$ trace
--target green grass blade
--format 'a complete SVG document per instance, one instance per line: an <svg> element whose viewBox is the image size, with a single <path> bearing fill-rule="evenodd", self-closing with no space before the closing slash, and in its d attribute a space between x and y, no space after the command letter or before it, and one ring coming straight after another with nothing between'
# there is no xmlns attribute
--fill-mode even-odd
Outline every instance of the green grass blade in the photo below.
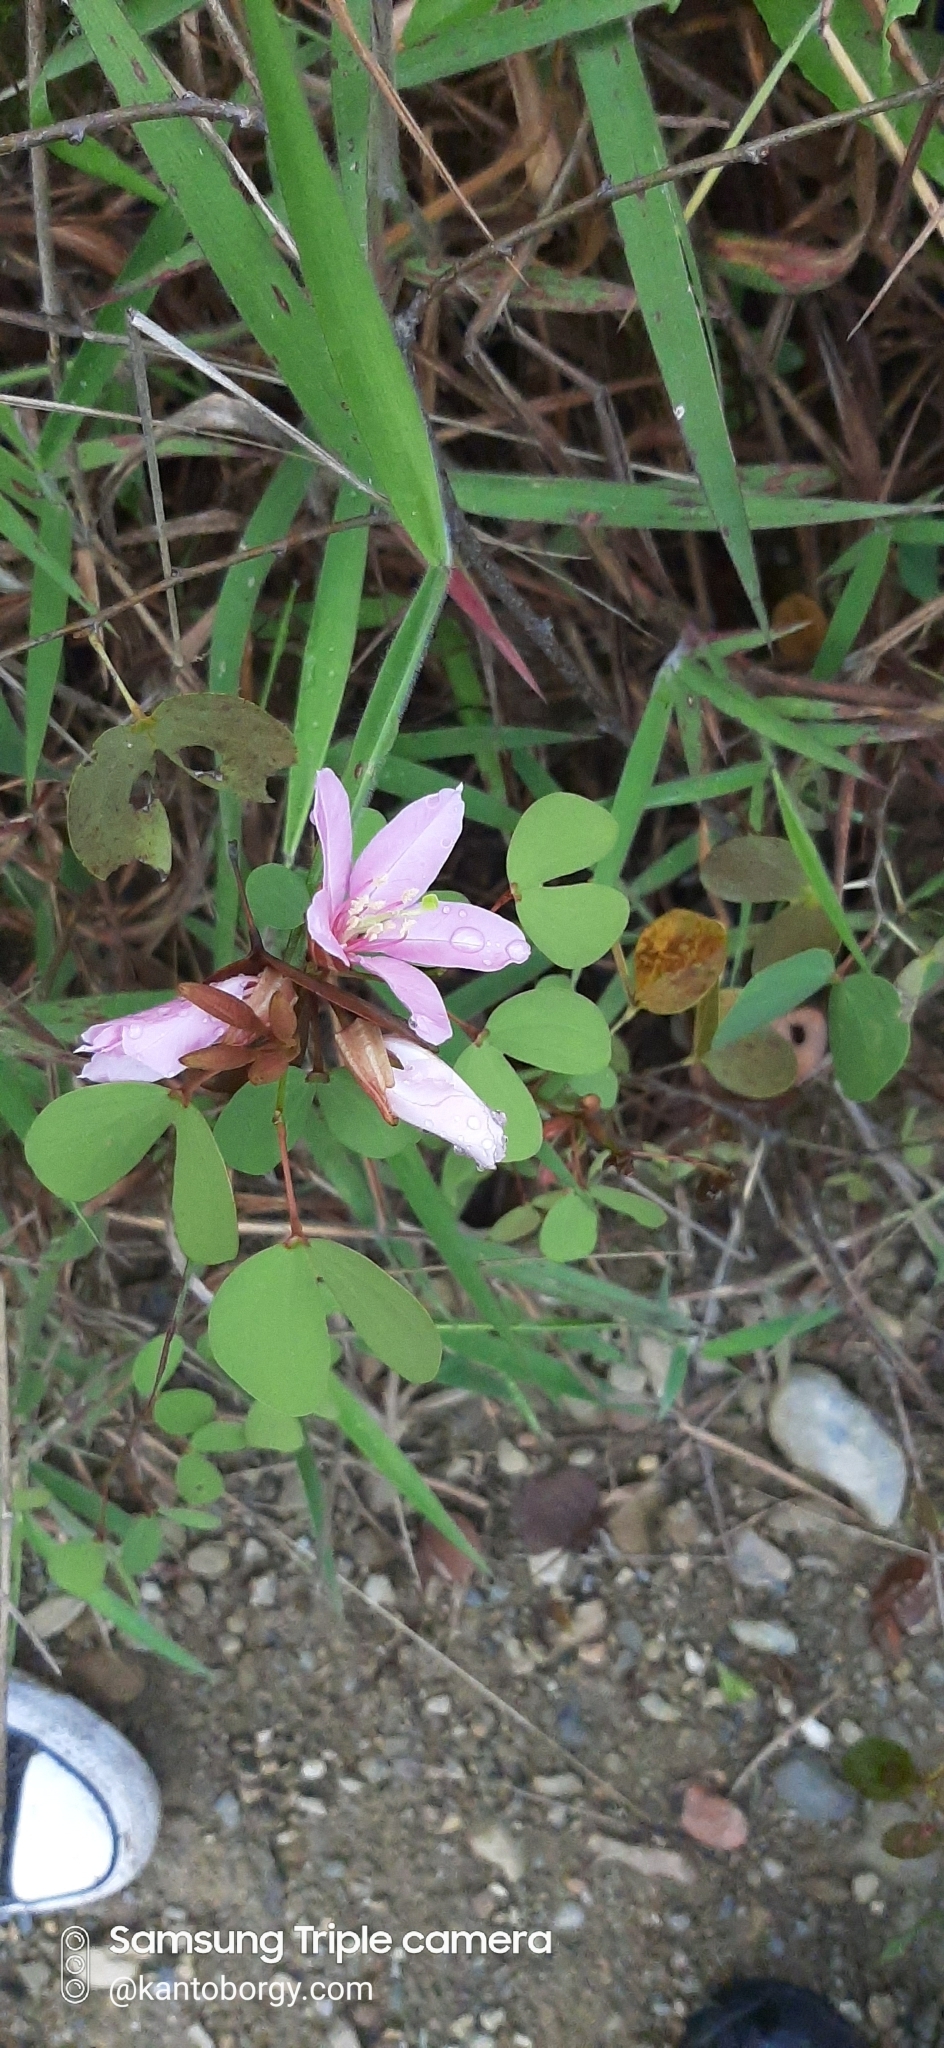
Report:
<svg viewBox="0 0 944 2048"><path fill-rule="evenodd" d="M84 612L92 609L84 594L71 575L44 540L42 526L35 529L10 500L0 491L0 536L11 543L33 566L34 570L39 570L68 598L79 604Z"/></svg>
<svg viewBox="0 0 944 2048"><path fill-rule="evenodd" d="M365 259L369 259L368 210L371 167L372 107L376 89L351 40L334 21L331 42L331 92L339 182L349 221ZM350 12L355 28L367 47L371 46L373 31L372 0L350 0Z"/></svg>
<svg viewBox="0 0 944 2048"><path fill-rule="evenodd" d="M277 364L287 384L319 437L368 486L373 483L367 451L353 427L316 312L286 262L276 253L260 214L238 192L222 159L191 120L145 122L136 133L139 142L180 211L218 279L260 345ZM74 11L102 69L123 106L169 98L168 74L137 33L116 0L76 0Z"/></svg>
<svg viewBox="0 0 944 2048"><path fill-rule="evenodd" d="M483 1561L456 1525L411 1461L390 1438L377 1416L341 1382L335 1381L332 1387L339 1426L373 1467L382 1474L411 1507L435 1527L462 1553L484 1567Z"/></svg>
<svg viewBox="0 0 944 2048"><path fill-rule="evenodd" d="M460 507L471 516L573 526L590 516L614 528L650 528L663 531L716 531L720 521L696 479L674 478L668 482L634 484L582 478L572 480L464 470L450 472L450 481ZM751 489L745 478L743 500L750 529L758 532L881 519L913 518L927 508L834 498L814 498L798 493Z"/></svg>
<svg viewBox="0 0 944 2048"><path fill-rule="evenodd" d="M754 697L721 674L718 663L712 661L711 669L693 660L685 663L679 674L680 683L709 700L718 709L774 745L811 760L840 774L854 773L854 765L845 755L822 739L805 723L792 721L770 710L764 701Z"/></svg>
<svg viewBox="0 0 944 2048"><path fill-rule="evenodd" d="M778 772L773 770L773 781L786 834L820 906L860 967L867 972L872 972L869 961L864 954L834 887L823 865L814 842L798 812L788 789Z"/></svg>
<svg viewBox="0 0 944 2048"><path fill-rule="evenodd" d="M216 611L210 650L209 685L211 691L227 694L238 693L244 650L260 592L275 558L278 545L283 541L302 502L312 466L301 455L284 458L275 471L247 525L242 538L242 547L252 549L272 543L272 552L244 562L236 561L226 574Z"/></svg>
<svg viewBox="0 0 944 2048"><path fill-rule="evenodd" d="M392 749L422 661L445 599L448 585L448 569L430 567L413 598L388 650L351 746L344 778L355 816L368 804L379 768Z"/></svg>
<svg viewBox="0 0 944 2048"><path fill-rule="evenodd" d="M829 680L836 675L854 645L884 575L892 543L891 528L875 528L858 543L857 559L831 619L827 633L811 671L814 681Z"/></svg>
<svg viewBox="0 0 944 2048"><path fill-rule="evenodd" d="M675 701L677 660L671 655L656 675L651 694L623 768L611 808L618 827L617 839L612 850L594 869L594 880L612 886L618 881L652 791L666 739Z"/></svg>
<svg viewBox="0 0 944 2048"><path fill-rule="evenodd" d="M283 843L285 861L293 860L308 817L316 773L325 763L344 694L356 638L369 535L366 524L333 533L327 540L302 658L294 734L299 759L289 772ZM336 500L335 517L339 522L363 516L371 509L363 495L344 485Z"/></svg>
<svg viewBox="0 0 944 2048"><path fill-rule="evenodd" d="M129 286L170 261L189 239L181 215L171 201L165 200L137 243L115 284L116 302L103 308L96 316L94 326L103 335L124 334L125 310L131 306L146 312L156 295L156 285L143 285L137 292L126 292ZM95 408L107 383L114 375L118 351L107 342L86 341L82 344L67 368L59 395L63 403L80 408ZM38 453L41 464L48 471L54 470L82 425L81 411L49 415L39 439Z"/></svg>
<svg viewBox="0 0 944 2048"><path fill-rule="evenodd" d="M565 38L631 16L652 4L650 0L522 0L487 18L444 31L400 51L396 66L396 83L401 90L498 62L511 55L561 41Z"/></svg>
<svg viewBox="0 0 944 2048"><path fill-rule="evenodd" d="M615 202L614 209L647 332L695 469L760 626L767 625L750 528L728 433L706 309L684 214L676 187L666 185L643 195ZM604 169L615 183L663 168L668 160L630 28L615 37L604 31L581 39L577 46L578 66Z"/></svg>
<svg viewBox="0 0 944 2048"><path fill-rule="evenodd" d="M31 598L29 630L31 636L58 634L65 621L68 607L66 581L69 577L72 547L72 522L68 507L47 503L40 514L39 537L44 548L59 565L63 580L56 583L41 566L35 569ZM27 805L32 801L33 785L40 759L62 660L63 643L59 637L30 648L27 656L25 686L25 776Z"/></svg>
<svg viewBox="0 0 944 2048"><path fill-rule="evenodd" d="M419 401L346 207L319 140L272 0L246 0L246 11L268 120L270 144L304 278L344 397L371 462L374 481L386 493L397 516L425 560L436 567L449 563L450 549L436 467Z"/></svg>

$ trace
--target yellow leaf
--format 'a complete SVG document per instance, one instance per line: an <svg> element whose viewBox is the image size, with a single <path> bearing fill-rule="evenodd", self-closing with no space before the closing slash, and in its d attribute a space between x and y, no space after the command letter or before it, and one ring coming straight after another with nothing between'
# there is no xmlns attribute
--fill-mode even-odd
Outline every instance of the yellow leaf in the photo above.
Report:
<svg viewBox="0 0 944 2048"><path fill-rule="evenodd" d="M641 1008L660 1015L676 1015L695 1006L719 979L726 960L727 932L721 921L678 908L659 918L639 937L633 958L636 1004Z"/></svg>

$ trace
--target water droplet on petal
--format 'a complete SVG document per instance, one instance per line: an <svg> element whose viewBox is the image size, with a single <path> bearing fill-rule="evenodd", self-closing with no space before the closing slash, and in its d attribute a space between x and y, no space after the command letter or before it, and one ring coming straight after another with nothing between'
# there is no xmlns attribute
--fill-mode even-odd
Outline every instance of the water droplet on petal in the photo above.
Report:
<svg viewBox="0 0 944 2048"><path fill-rule="evenodd" d="M456 948L464 952L479 953L483 951L485 945L485 941L481 934L474 929L462 929L455 932L453 936L453 943Z"/></svg>
<svg viewBox="0 0 944 2048"><path fill-rule="evenodd" d="M523 963L529 956L530 949L524 941L516 939L508 944L508 958L514 963Z"/></svg>

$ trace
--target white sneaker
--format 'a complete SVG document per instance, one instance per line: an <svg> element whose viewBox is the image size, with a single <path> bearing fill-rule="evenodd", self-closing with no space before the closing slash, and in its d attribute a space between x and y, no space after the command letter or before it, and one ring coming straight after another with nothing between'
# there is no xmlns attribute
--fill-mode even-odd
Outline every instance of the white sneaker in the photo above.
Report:
<svg viewBox="0 0 944 2048"><path fill-rule="evenodd" d="M160 1796L153 1774L133 1746L107 1722L82 1703L14 1672L10 1674L7 1713L7 1803L0 1857L0 1920L19 1912L53 1912L88 1905L124 1888L146 1864L155 1846L160 1822Z"/></svg>

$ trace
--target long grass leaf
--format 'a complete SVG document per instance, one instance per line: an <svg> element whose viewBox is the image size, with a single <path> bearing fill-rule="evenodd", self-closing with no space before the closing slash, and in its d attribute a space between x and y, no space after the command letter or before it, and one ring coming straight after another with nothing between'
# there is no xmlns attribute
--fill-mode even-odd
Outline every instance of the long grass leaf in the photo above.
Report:
<svg viewBox="0 0 944 2048"><path fill-rule="evenodd" d="M878 590L887 566L893 537L891 528L884 527L867 534L858 545L855 563L829 624L827 633L811 671L814 681L830 680L837 674L855 642Z"/></svg>
<svg viewBox="0 0 944 2048"><path fill-rule="evenodd" d="M344 777L355 815L369 803L380 765L391 751L421 664L444 602L448 584L448 569L430 567L413 598L386 655L351 746Z"/></svg>
<svg viewBox="0 0 944 2048"><path fill-rule="evenodd" d="M398 517L426 561L435 567L449 563L450 551L437 470L416 391L398 347L387 314L318 137L272 0L246 0L246 11L267 114L270 143L303 273L347 405L370 458L374 480L388 496Z"/></svg>
<svg viewBox="0 0 944 2048"><path fill-rule="evenodd" d="M366 523L331 534L326 544L302 658L294 733L298 760L289 772L283 841L284 859L293 860L307 820L317 771L324 765L343 698L356 639L369 535ZM335 517L339 522L364 516L370 509L367 498L345 485L336 500Z"/></svg>
<svg viewBox="0 0 944 2048"><path fill-rule="evenodd" d="M613 886L619 878L652 791L672 715L675 699L677 661L671 655L658 672L647 704L625 762L611 807L618 829L615 845L594 870L595 881Z"/></svg>
<svg viewBox="0 0 944 2048"><path fill-rule="evenodd" d="M319 437L367 486L373 482L367 450L354 429L315 310L285 261L276 253L260 214L238 192L221 157L192 121L182 119L142 123L136 137L168 191L172 194L213 271L262 348L272 357ZM75 0L74 12L120 103L127 106L170 98L168 74L132 26L116 0Z"/></svg>
<svg viewBox="0 0 944 2048"><path fill-rule="evenodd" d="M401 89L427 83L504 60L511 55L558 42L565 38L631 16L649 6L652 0L522 0L489 17L444 31L400 50L396 66L396 83Z"/></svg>
<svg viewBox="0 0 944 2048"><path fill-rule="evenodd" d="M859 943L837 893L824 867L814 842L802 820L786 785L778 772L773 770L773 781L786 834L820 906L859 966L867 973L873 970Z"/></svg>
<svg viewBox="0 0 944 2048"><path fill-rule="evenodd" d="M341 1382L334 1382L333 1393L339 1426L376 1471L380 1472L413 1509L440 1531L453 1545L478 1564L483 1562L416 1468L385 1431L378 1417Z"/></svg>
<svg viewBox="0 0 944 2048"><path fill-rule="evenodd" d="M28 650L25 683L25 773L27 805L32 801L33 785L43 746L62 660L63 644L61 638L41 639L45 635L58 635L67 615L68 603L66 580L69 576L72 547L72 520L67 507L47 502L40 515L39 538L45 550L58 564L64 580L56 582L42 566L35 569L31 597L29 633L40 642Z"/></svg>
<svg viewBox="0 0 944 2048"><path fill-rule="evenodd" d="M821 739L804 723L791 721L770 710L764 700L752 697L748 692L719 674L717 667L709 668L695 660L686 662L680 672L680 682L713 703L718 710L731 717L773 744L814 761L818 764L841 774L853 773L853 763L837 749Z"/></svg>
<svg viewBox="0 0 944 2048"><path fill-rule="evenodd" d="M728 433L707 315L688 229L676 187L667 185L613 205L647 332L689 454L759 624L765 626L766 618L750 528ZM615 37L603 30L577 43L578 69L605 171L615 183L661 169L668 160L630 27Z"/></svg>
<svg viewBox="0 0 944 2048"><path fill-rule="evenodd" d="M703 532L718 530L719 523L711 503L695 479L675 478L651 483L627 483L581 478L573 480L464 470L450 472L450 481L460 508L472 516L577 527L587 517L616 528ZM861 521L912 519L929 508L855 500L819 498L752 488L745 483L743 501L752 531L771 531Z"/></svg>

